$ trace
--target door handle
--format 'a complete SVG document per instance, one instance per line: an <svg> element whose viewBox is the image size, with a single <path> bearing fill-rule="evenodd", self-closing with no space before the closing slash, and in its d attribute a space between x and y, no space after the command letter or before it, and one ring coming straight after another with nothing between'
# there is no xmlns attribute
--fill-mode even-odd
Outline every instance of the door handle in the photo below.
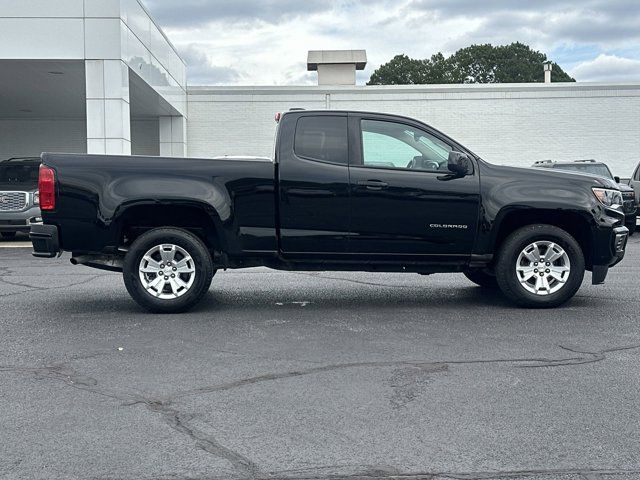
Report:
<svg viewBox="0 0 640 480"><path fill-rule="evenodd" d="M363 186L370 190L380 190L384 189L388 187L388 183L382 181L376 180L368 180L364 181L358 181L357 184L359 186Z"/></svg>

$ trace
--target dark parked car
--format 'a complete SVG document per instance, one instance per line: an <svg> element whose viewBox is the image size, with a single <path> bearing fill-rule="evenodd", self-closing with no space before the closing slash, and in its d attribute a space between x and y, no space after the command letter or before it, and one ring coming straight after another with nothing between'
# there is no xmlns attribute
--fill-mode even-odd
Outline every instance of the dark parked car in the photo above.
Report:
<svg viewBox="0 0 640 480"><path fill-rule="evenodd" d="M639 163L634 172L632 177L629 181L628 185L634 190L635 194L636 204L638 208L638 216L640 216L640 165Z"/></svg>
<svg viewBox="0 0 640 480"><path fill-rule="evenodd" d="M614 177L607 164L591 159L587 160L567 161L542 161L534 163L534 167L549 168L592 175L598 175L613 180L617 183L622 194L623 202L623 210L625 214L625 224L630 231L631 236L636 229L637 203L637 196L633 188L621 182L619 177Z"/></svg>
<svg viewBox="0 0 640 480"><path fill-rule="evenodd" d="M291 111L280 117L274 159L249 158L187 159L144 157L43 154L39 186L44 225L31 228L35 256L54 257L62 250L72 252L72 263L122 272L127 290L140 305L154 312L178 312L195 305L208 290L213 276L218 269L264 266L285 270L349 270L416 273L463 272L470 280L485 287L499 287L510 300L525 307L554 307L568 301L582 284L585 269L592 271L592 283L603 283L610 267L623 260L628 235L618 185L608 178L541 169L517 168L492 165L442 133L416 120L392 115L337 111Z"/></svg>
<svg viewBox="0 0 640 480"><path fill-rule="evenodd" d="M39 206L38 185L38 173L40 162L40 158L14 158L0 162L0 233L2 237L10 239L15 237L17 232L29 232L32 225L42 222Z"/></svg>

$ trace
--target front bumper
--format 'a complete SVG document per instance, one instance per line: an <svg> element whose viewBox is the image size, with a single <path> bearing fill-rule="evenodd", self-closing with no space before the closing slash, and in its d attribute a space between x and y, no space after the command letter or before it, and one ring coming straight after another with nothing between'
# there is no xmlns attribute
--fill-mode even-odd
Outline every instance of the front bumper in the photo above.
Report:
<svg viewBox="0 0 640 480"><path fill-rule="evenodd" d="M628 227L622 226L612 228L606 241L603 245L596 246L599 251L595 257L600 259L601 263L593 264L592 275L592 282L594 285L604 283L609 269L624 259L629 233Z"/></svg>
<svg viewBox="0 0 640 480"><path fill-rule="evenodd" d="M55 257L61 253L61 251L57 226L51 225L32 225L30 232L30 236L33 246L33 250L32 255L36 257L45 258L51 258Z"/></svg>
<svg viewBox="0 0 640 480"><path fill-rule="evenodd" d="M0 232L29 232L32 225L40 224L42 223L41 212L38 207L32 207L26 210L17 212L0 212Z"/></svg>
<svg viewBox="0 0 640 480"><path fill-rule="evenodd" d="M636 224L637 214L635 211L634 213L630 214L629 213L625 214L625 226L629 227L631 226L635 227Z"/></svg>

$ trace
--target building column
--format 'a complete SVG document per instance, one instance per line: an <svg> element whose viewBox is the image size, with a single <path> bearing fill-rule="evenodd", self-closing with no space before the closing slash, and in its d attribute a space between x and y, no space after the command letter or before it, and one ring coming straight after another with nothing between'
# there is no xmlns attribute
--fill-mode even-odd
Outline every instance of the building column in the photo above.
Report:
<svg viewBox="0 0 640 480"><path fill-rule="evenodd" d="M86 83L87 141L87 154L131 155L129 82L129 74L127 65L122 60L85 60Z"/></svg>
<svg viewBox="0 0 640 480"><path fill-rule="evenodd" d="M159 130L160 152L160 156L171 157L187 157L186 131L187 127L186 119L181 116L161 116L159 119Z"/></svg>

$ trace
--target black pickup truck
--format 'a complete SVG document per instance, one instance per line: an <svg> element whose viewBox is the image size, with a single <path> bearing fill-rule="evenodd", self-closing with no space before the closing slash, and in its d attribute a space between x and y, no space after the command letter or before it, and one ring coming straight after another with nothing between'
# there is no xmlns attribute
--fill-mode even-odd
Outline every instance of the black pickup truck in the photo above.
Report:
<svg viewBox="0 0 640 480"><path fill-rule="evenodd" d="M574 295L582 283L585 269L591 271L593 284L603 283L609 268L623 259L628 235L621 209L622 198L616 183L605 178L555 171L492 165L437 130L413 119L383 114L335 111L293 111L280 115L274 159L250 158L180 159L172 158L43 154L39 185L44 224L31 228L35 257L54 257L63 250L72 252L72 263L122 272L129 294L146 309L156 312L182 312L197 303L209 289L213 276L218 269L264 266L284 270L327 270L419 273L462 272L472 281L484 287L499 287L509 299L524 307L551 307L561 305Z"/></svg>

